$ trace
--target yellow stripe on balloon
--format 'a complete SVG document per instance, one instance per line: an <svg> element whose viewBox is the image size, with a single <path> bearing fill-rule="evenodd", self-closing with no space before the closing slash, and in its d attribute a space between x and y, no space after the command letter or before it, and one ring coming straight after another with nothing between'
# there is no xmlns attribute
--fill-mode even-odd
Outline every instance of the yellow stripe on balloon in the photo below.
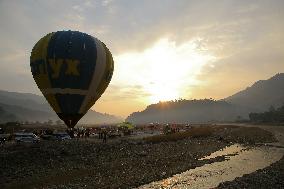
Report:
<svg viewBox="0 0 284 189"><path fill-rule="evenodd" d="M49 78L47 70L47 52L49 43L51 39L54 34L54 32L48 34L44 37L40 39L34 47L32 51L31 58L31 62L33 63L37 62L42 65L40 65L41 70L43 70L43 66L44 67L46 71L41 71L39 74L35 75L34 76L35 81L37 85L38 85L41 91L45 89L51 88L51 84ZM54 110L57 113L61 113L61 110L59 105L56 99L55 94L49 94L45 96L48 102Z"/></svg>
<svg viewBox="0 0 284 189"><path fill-rule="evenodd" d="M47 51L49 42L54 33L51 33L47 35L39 40L36 44L32 51L31 58L31 62L33 63L38 62L39 66L41 66L45 67L45 70L47 70L47 64L46 66L47 58ZM51 88L51 86L47 71L45 72L41 72L38 74L33 76L37 84L40 88L40 89Z"/></svg>
<svg viewBox="0 0 284 189"><path fill-rule="evenodd" d="M31 58L31 62L34 62L38 60L46 60L47 54L47 50L49 42L51 38L54 34L54 32L48 34L44 37L39 40L34 47L32 51Z"/></svg>
<svg viewBox="0 0 284 189"><path fill-rule="evenodd" d="M46 98L48 102L56 113L61 113L61 110L58 104L57 100L55 96L55 94L45 94L45 98Z"/></svg>
<svg viewBox="0 0 284 189"><path fill-rule="evenodd" d="M82 95L86 95L88 92L88 90L77 89L65 88L64 89L60 88L51 88L47 89L43 89L41 90L44 95L47 94L69 94Z"/></svg>

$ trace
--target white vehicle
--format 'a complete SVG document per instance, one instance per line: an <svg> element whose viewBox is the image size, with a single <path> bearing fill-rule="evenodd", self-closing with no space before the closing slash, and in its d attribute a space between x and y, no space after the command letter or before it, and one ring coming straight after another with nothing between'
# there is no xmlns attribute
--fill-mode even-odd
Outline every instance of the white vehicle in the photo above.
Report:
<svg viewBox="0 0 284 189"><path fill-rule="evenodd" d="M32 133L22 132L24 133L16 133L14 134L15 138L15 141L18 142L27 142L32 143L39 142L40 138L34 134Z"/></svg>

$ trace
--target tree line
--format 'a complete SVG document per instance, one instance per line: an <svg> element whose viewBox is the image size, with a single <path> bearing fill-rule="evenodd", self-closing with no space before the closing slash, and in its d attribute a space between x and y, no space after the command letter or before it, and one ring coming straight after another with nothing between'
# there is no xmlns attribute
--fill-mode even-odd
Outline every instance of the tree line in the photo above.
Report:
<svg viewBox="0 0 284 189"><path fill-rule="evenodd" d="M282 105L282 106L276 109L272 106L270 107L268 111L261 113L250 113L249 116L251 122L260 123L284 123L284 105Z"/></svg>

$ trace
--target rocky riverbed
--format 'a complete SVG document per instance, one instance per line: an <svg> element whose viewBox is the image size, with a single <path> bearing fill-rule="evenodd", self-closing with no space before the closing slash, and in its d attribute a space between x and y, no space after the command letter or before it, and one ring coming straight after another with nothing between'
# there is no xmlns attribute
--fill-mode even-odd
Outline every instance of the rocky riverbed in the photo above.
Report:
<svg viewBox="0 0 284 189"><path fill-rule="evenodd" d="M282 158L278 161L263 169L260 169L250 174L243 175L242 177L239 177L232 181L230 181L224 182L219 184L218 189L235 189L239 188L258 189L266 189L270 188L275 189L280 189L284 188L284 156L282 156ZM277 142L275 143L269 144L265 144L265 146L268 146L273 148L277 148L281 150L284 148L284 127L266 126L260 126L258 127L268 131L269 131L274 134L275 138L276 136Z"/></svg>
<svg viewBox="0 0 284 189"><path fill-rule="evenodd" d="M258 128L250 128L226 126L205 126L208 130L207 134L193 135L189 135L189 137L177 137L179 140L160 141L156 139L153 141L145 139L122 139L110 140L105 144L95 139L84 140L86 139L63 141L42 141L37 144L9 144L1 147L0 152L0 188L132 188L171 176L202 165L218 161L223 161L225 157L220 157L212 159L199 161L199 159L211 153L234 143L238 143L248 146L253 146L257 143L270 142L276 141L271 133Z"/></svg>

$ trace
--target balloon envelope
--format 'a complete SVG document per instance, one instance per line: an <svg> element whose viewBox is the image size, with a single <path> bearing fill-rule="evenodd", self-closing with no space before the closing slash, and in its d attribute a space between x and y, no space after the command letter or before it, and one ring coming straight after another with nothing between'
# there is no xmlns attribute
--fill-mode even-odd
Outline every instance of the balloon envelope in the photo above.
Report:
<svg viewBox="0 0 284 189"><path fill-rule="evenodd" d="M31 72L36 83L39 88L53 109L57 114L65 123L69 127L74 127L76 124L82 117L95 103L103 93L107 87L112 77L114 67L112 55L104 43L89 35L78 31L59 31L57 32L49 33L38 41L33 48L30 59Z"/></svg>

